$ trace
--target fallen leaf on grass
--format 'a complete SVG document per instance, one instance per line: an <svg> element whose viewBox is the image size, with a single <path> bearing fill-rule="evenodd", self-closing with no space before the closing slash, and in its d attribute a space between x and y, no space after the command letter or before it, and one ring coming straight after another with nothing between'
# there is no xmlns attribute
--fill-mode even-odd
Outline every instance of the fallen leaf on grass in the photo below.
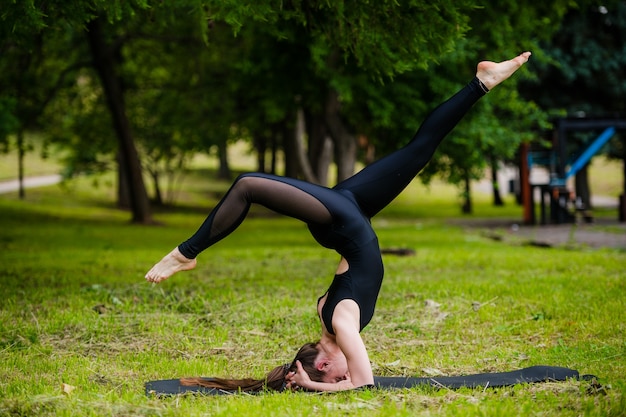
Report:
<svg viewBox="0 0 626 417"><path fill-rule="evenodd" d="M435 321L439 322L445 320L450 314L451 313L443 312L438 312L436 316L435 317Z"/></svg>
<svg viewBox="0 0 626 417"><path fill-rule="evenodd" d="M241 332L247 334L254 336L267 336L267 333L260 331L255 330L245 331L245 330Z"/></svg>
<svg viewBox="0 0 626 417"><path fill-rule="evenodd" d="M76 387L73 386L65 383L62 383L61 386L62 393L69 396Z"/></svg>
<svg viewBox="0 0 626 417"><path fill-rule="evenodd" d="M106 306L102 304L101 304L93 307L92 309L99 314L103 314L107 313L108 310Z"/></svg>
<svg viewBox="0 0 626 417"><path fill-rule="evenodd" d="M422 371L426 374L430 376L443 376L444 374L440 370L433 368L422 368Z"/></svg>
<svg viewBox="0 0 626 417"><path fill-rule="evenodd" d="M480 403L480 399L472 396L468 397L466 398L468 399L466 399L469 404L471 404L475 405Z"/></svg>

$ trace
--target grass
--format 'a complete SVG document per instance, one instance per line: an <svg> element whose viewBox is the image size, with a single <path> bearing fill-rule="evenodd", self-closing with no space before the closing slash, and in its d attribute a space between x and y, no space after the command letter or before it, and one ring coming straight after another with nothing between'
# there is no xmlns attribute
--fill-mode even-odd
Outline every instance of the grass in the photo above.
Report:
<svg viewBox="0 0 626 417"><path fill-rule="evenodd" d="M501 416L505 415L626 416L626 360L625 251L605 249L538 248L488 240L481 230L452 226L448 220L459 215L452 188L440 186L427 190L415 184L373 222L383 247L408 247L417 251L414 257L385 256L386 276L374 319L363 333L377 375L458 374L508 370L538 364L565 366L599 377L600 386L581 381L517 386L512 388L450 391L423 387L396 391L369 391L319 395L300 393L265 394L260 396L147 398L142 387L147 380L194 376L262 377L269 369L291 360L300 344L319 338L319 327L314 310L315 302L330 283L337 256L317 246L301 223L257 210L235 233L200 256L198 268L153 287L141 277L153 263L198 227L207 210L190 203L156 214L162 225L149 227L128 224L129 215L112 207L110 182L102 181L96 190L88 178L65 186L29 190L25 202L10 195L0 196L0 292L4 301L0 306L0 416L67 416L282 415L297 416L350 414L368 416ZM215 185L190 176L184 186L195 193L181 196L186 201L214 204ZM510 203L500 211L490 207L487 197L476 196L476 217L521 219L521 209ZM427 307L425 300L434 300L440 307Z"/></svg>

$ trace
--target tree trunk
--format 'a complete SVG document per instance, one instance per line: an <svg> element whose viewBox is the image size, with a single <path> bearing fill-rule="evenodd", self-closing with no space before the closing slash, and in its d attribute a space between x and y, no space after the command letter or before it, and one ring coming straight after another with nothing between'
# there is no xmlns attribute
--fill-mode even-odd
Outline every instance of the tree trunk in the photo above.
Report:
<svg viewBox="0 0 626 417"><path fill-rule="evenodd" d="M219 161L218 174L218 178L224 180L230 180L232 177L232 175L228 160L228 153L226 140L222 140L218 145L218 153Z"/></svg>
<svg viewBox="0 0 626 417"><path fill-rule="evenodd" d="M103 88L112 117L114 128L119 141L121 160L128 178L132 216L132 221L136 223L147 224L153 223L149 201L143 179L141 166L138 155L132 136L129 121L127 117L120 78L116 73L116 54L111 45L107 44L103 35L102 18L97 18L87 23L87 35L94 62L94 66L101 80Z"/></svg>
<svg viewBox="0 0 626 417"><path fill-rule="evenodd" d="M493 195L493 202L494 206L504 206L504 202L501 196L498 179L498 162L493 155L490 155L491 175L491 179Z"/></svg>
<svg viewBox="0 0 626 417"><path fill-rule="evenodd" d="M118 152L116 156L117 164L117 175L118 179L117 184L118 184L117 191L117 204L118 208L122 209L127 210L131 208L129 185L129 176L125 171L124 166L120 152Z"/></svg>
<svg viewBox="0 0 626 417"><path fill-rule="evenodd" d="M335 161L337 165L337 182L344 180L354 174L356 162L357 141L355 137L348 131L340 117L340 104L338 95L336 91L332 90L328 94L325 111L325 120L332 138L335 145Z"/></svg>
<svg viewBox="0 0 626 417"><path fill-rule="evenodd" d="M317 175L321 185L328 186L330 181L329 176L329 172L330 166L332 162L334 153L334 145L332 139L328 136L324 136L323 143L318 156L316 166Z"/></svg>
<svg viewBox="0 0 626 417"><path fill-rule="evenodd" d="M159 181L159 175L158 171L155 170L150 173L154 186L154 201L157 206L163 206L164 202L160 188Z"/></svg>
<svg viewBox="0 0 626 417"><path fill-rule="evenodd" d="M270 148L271 148L270 173L275 175L277 172L277 165L278 161L277 154L278 151L277 140L276 134L272 136Z"/></svg>
<svg viewBox="0 0 626 417"><path fill-rule="evenodd" d="M20 128L17 133L17 140L18 162L18 191L20 200L25 198L24 177L24 158L26 150L25 149L24 132L22 128Z"/></svg>
<svg viewBox="0 0 626 417"><path fill-rule="evenodd" d="M358 148L365 150L364 162L367 166L375 161L375 157L376 151L375 147L369 140L366 136L360 135L358 138Z"/></svg>
<svg viewBox="0 0 626 417"><path fill-rule="evenodd" d="M265 138L259 135L254 135L253 140L254 145L257 155L257 171L264 173L266 169L266 162L265 164L267 146L267 142Z"/></svg>
<svg viewBox="0 0 626 417"><path fill-rule="evenodd" d="M283 136L282 134L285 165L285 171L284 175L288 177L294 178L298 178L298 157L296 151L295 143L296 139L295 138L296 129L294 129L285 124L283 127Z"/></svg>
<svg viewBox="0 0 626 417"><path fill-rule="evenodd" d="M356 162L356 144L352 135L342 135L335 138L335 159L337 166L337 183L348 178L354 174Z"/></svg>
<svg viewBox="0 0 626 417"><path fill-rule="evenodd" d="M471 194L470 179L467 171L464 175L464 189L462 199L463 199L462 210L462 214L472 214L473 210L472 205Z"/></svg>
<svg viewBox="0 0 626 417"><path fill-rule="evenodd" d="M21 200L25 199L24 174L24 160L26 152L25 133L26 126L28 126L30 121L28 115L22 119L16 137L16 141L18 161L18 195ZM25 51L19 55L19 57L15 63L21 73L26 73L31 66L32 58L32 51ZM16 92L16 98L20 104L25 101L24 86L25 81L21 78L17 81ZM27 104L25 108L29 107ZM26 114L31 113L27 111ZM20 106L18 103L18 109Z"/></svg>
<svg viewBox="0 0 626 417"><path fill-rule="evenodd" d="M622 192L619 198L619 213L618 218L620 222L626 222L626 145L622 148L623 155L622 174L623 181L622 188ZM623 139L624 144L626 144L626 139Z"/></svg>
<svg viewBox="0 0 626 417"><path fill-rule="evenodd" d="M308 158L319 184L326 186L329 184L329 170L333 157L333 145L332 140L328 135L325 124L324 116L309 113L306 118L306 126L308 134Z"/></svg>
<svg viewBox="0 0 626 417"><path fill-rule="evenodd" d="M297 158L300 171L306 181L313 183L320 183L312 168L308 157L308 153L305 147L305 137L306 127L304 111L301 107L298 107L296 114L296 120L294 137L295 153Z"/></svg>
<svg viewBox="0 0 626 417"><path fill-rule="evenodd" d="M535 223L534 206L532 195L532 189L529 180L529 174L528 155L530 147L528 143L521 143L519 151L519 163L520 200L523 204L523 216L524 224L531 225Z"/></svg>

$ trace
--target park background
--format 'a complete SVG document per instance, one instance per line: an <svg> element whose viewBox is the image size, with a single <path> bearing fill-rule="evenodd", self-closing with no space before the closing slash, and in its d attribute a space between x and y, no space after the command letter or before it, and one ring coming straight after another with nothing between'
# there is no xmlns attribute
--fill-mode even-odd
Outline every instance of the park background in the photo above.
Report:
<svg viewBox="0 0 626 417"><path fill-rule="evenodd" d="M608 197L609 204L593 207L593 222L546 226L525 225L519 200L491 178L519 164L519 147L550 148L554 119L560 117L619 117L624 115L626 6L624 1L478 4L472 1L410 2L171 2L50 1L7 3L1 16L0 141L6 153L1 157L0 180L18 180L16 190L0 195L1 293L4 301L0 310L1 415L327 415L341 413L372 415L624 415L626 409L624 343L624 226L618 220L617 200L624 189L624 140L620 131L567 186L593 206L591 197ZM385 255L386 277L375 319L363 334L377 375L447 375L508 370L538 364L565 366L599 376L595 383L573 381L498 389L448 391L426 388L319 395L295 393L219 398L148 398L142 391L146 380L194 376L261 376L272 367L291 360L298 346L319 336L313 307L331 278L336 257L316 245L301 224L256 207L238 232L203 255L196 270L154 287L141 281L146 269L194 230L240 171L257 170L280 173L330 185L408 140L429 109L470 80L480 59L501 60L532 49L533 60L509 82L487 95L449 136L419 179L373 222L384 249L409 249L410 256ZM24 188L27 177L60 174L60 184L41 188ZM569 143L573 155L600 132L574 134ZM555 242L544 237L546 230L565 237ZM592 232L594 243L579 238Z"/></svg>

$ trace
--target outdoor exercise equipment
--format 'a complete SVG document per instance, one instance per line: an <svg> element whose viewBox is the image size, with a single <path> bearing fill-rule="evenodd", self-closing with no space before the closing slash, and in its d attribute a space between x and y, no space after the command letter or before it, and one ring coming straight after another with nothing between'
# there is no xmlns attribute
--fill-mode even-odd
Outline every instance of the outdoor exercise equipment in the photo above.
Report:
<svg viewBox="0 0 626 417"><path fill-rule="evenodd" d="M573 194L567 187L567 180L581 170L619 130L626 130L626 119L594 118L560 118L555 121L554 139L552 149L542 152L531 152L528 145L522 146L520 171L521 175L522 199L524 206L524 220L526 224L537 224L537 219L535 213L535 194L539 193L540 203L540 224L552 223L557 224L574 222L577 212L584 213L584 218L588 221L592 220L587 213L588 208L581 204L580 199L571 198ZM569 158L567 146L568 132L584 132L602 131L574 159ZM541 166L549 169L549 181L541 183L530 183L530 172L533 166ZM619 198L619 221L626 221L626 156L624 162L624 189Z"/></svg>

